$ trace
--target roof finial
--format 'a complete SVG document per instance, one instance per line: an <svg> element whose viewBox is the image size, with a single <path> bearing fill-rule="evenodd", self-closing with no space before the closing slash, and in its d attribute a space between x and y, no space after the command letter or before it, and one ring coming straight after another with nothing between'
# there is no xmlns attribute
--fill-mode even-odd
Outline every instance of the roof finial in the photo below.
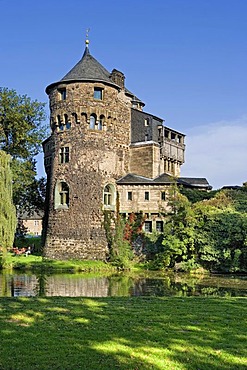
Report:
<svg viewBox="0 0 247 370"><path fill-rule="evenodd" d="M88 48L89 42L88 35L90 31L90 28L86 29L86 38L85 43L87 48Z"/></svg>

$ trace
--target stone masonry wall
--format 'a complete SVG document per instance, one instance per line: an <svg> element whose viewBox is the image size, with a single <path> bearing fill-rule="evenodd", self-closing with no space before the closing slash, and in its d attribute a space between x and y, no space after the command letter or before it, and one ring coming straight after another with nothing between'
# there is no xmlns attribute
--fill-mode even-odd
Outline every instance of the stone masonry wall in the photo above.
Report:
<svg viewBox="0 0 247 370"><path fill-rule="evenodd" d="M109 183L115 185L115 180L127 173L129 161L130 119L130 109L129 102L119 98L119 91L113 87L96 83L82 82L66 84L66 100L60 100L59 90L64 86L59 85L50 92L50 100L52 136L55 144L50 174L48 180L50 184L50 191L47 198L47 208L49 212L47 220L46 237L44 252L45 256L58 259L62 258L105 259L107 255L107 244L103 224L103 194L104 186ZM69 187L69 208L54 209L56 184L60 181L65 181ZM90 114L95 114L98 119L103 116L103 130L89 129ZM70 149L70 158L68 163L59 163L59 149L66 146ZM59 130L58 114L63 121L65 113L71 125L70 129ZM103 88L103 100L95 100L93 96L94 86Z"/></svg>

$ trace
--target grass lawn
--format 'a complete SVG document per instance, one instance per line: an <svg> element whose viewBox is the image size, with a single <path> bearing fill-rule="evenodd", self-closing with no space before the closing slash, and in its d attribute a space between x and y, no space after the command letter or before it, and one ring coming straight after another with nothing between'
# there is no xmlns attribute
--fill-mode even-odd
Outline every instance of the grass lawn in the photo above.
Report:
<svg viewBox="0 0 247 370"><path fill-rule="evenodd" d="M26 257L25 255L15 256L9 254L7 258L8 265L15 269L23 271L35 271L40 270L48 272L79 272L102 271L116 271L115 267L102 261L73 260L64 261L43 259L41 256L30 255Z"/></svg>
<svg viewBox="0 0 247 370"><path fill-rule="evenodd" d="M121 369L132 370L186 369L190 370L247 369L247 329L246 324L247 298L214 298L192 297L185 298L175 297L155 298L151 297L117 298L53 298L0 298L0 327L1 333L0 370L62 369L109 370Z"/></svg>

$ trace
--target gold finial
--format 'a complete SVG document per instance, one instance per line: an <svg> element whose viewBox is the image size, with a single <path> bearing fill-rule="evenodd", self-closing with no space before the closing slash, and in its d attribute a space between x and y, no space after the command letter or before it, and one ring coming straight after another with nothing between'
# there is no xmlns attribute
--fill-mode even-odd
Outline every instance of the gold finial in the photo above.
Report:
<svg viewBox="0 0 247 370"><path fill-rule="evenodd" d="M85 42L87 48L89 44L89 42L88 35L90 31L90 28L86 29L86 39Z"/></svg>

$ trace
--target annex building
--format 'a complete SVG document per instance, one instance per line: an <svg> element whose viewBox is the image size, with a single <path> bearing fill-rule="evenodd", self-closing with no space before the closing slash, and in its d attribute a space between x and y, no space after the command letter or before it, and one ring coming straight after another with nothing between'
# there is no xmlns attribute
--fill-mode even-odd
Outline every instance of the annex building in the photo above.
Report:
<svg viewBox="0 0 247 370"><path fill-rule="evenodd" d="M205 178L188 178L180 177L180 167L184 163L185 135L165 125L162 119L143 110L145 104L125 86L125 75L114 68L110 73L90 54L87 39L86 46L81 60L59 81L51 84L46 88L50 104L50 119L51 135L43 142L45 168L47 175L47 193L44 232L45 240L44 255L51 258L105 259L109 250L103 225L104 211L119 212L126 217L131 213L143 212L146 216L144 228L146 232L163 231L163 212L167 205L168 190L175 178L177 182L189 187L203 189L211 189Z"/></svg>

